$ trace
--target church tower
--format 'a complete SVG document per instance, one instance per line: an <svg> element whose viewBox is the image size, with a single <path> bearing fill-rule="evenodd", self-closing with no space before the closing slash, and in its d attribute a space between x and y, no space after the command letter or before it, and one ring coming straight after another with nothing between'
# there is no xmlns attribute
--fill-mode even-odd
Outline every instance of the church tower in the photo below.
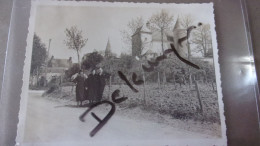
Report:
<svg viewBox="0 0 260 146"><path fill-rule="evenodd" d="M146 53L148 51L149 51L152 39L152 33L150 29L149 28L149 22L144 25L138 28L137 28L136 32L132 35L132 56L136 56L140 57Z"/></svg>
<svg viewBox="0 0 260 146"><path fill-rule="evenodd" d="M111 47L109 37L108 40L105 51L105 57L111 57L112 55Z"/></svg>

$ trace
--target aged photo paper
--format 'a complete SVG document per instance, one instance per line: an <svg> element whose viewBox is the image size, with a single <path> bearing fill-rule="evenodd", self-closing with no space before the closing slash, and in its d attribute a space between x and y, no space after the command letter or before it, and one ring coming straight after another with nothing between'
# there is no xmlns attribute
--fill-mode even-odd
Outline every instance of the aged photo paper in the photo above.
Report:
<svg viewBox="0 0 260 146"><path fill-rule="evenodd" d="M24 64L23 84L20 104L19 121L16 141L19 146L151 146L223 146L227 145L226 129L222 91L220 77L218 50L216 36L213 3L140 3L81 1L52 1L32 0L27 40L26 57Z"/></svg>

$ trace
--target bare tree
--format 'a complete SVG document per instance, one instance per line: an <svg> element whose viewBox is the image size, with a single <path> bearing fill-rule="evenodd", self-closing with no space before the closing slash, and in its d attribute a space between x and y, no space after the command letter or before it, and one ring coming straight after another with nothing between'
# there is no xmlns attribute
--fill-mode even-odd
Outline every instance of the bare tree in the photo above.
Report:
<svg viewBox="0 0 260 146"><path fill-rule="evenodd" d="M181 18L181 23L180 21L181 26L185 29L187 29L191 26L193 25L194 21L193 16L192 18L191 14L186 14L188 15L182 15Z"/></svg>
<svg viewBox="0 0 260 146"><path fill-rule="evenodd" d="M122 38L124 43L130 48L131 48L132 42L131 44L132 40L132 36L136 31L139 28L144 25L144 21L142 16L135 18L133 18L129 21L125 30L121 30Z"/></svg>
<svg viewBox="0 0 260 146"><path fill-rule="evenodd" d="M183 28L186 29L186 30L187 38L188 36L189 31L188 33L189 28L193 25L194 21L193 17L189 14L187 15L183 15L182 14L180 23ZM188 58L189 60L191 56L191 52L189 39L188 37L187 39L187 44L188 54Z"/></svg>
<svg viewBox="0 0 260 146"><path fill-rule="evenodd" d="M190 61L191 57L191 52L190 43L190 39L189 39L191 31L195 28L197 28L193 26L194 20L191 14L186 14L188 15L182 15L180 21L181 26L186 30L187 42L188 58ZM188 66L188 70L189 82L190 87L191 87L192 81L192 77L191 68L192 67Z"/></svg>
<svg viewBox="0 0 260 146"><path fill-rule="evenodd" d="M164 38L163 38L165 31L166 30L171 28L173 24L173 18L175 18L171 15L165 10L160 10L162 11L151 16L149 23L150 21L151 28L155 30L159 30L161 33L161 43L163 53L164 51L164 47L163 49L164 43L163 45Z"/></svg>
<svg viewBox="0 0 260 146"><path fill-rule="evenodd" d="M152 16L149 21L151 26L151 29L154 31L159 30L161 33L161 42L162 52L164 52L164 35L165 31L171 28L172 28L173 24L173 17L174 19L173 15L171 15L165 10L161 10L161 12L154 14ZM166 83L166 75L164 70L163 73L163 82ZM159 76L158 77L159 79Z"/></svg>
<svg viewBox="0 0 260 146"><path fill-rule="evenodd" d="M77 52L78 62L78 63L81 69L80 58L79 54L81 50L84 46L85 46L88 39L84 39L82 33L83 32L76 27L77 26L72 26L72 27L68 29L68 27L65 31L65 33L67 37L66 41L65 39L64 41L66 45L70 49L72 49L76 51Z"/></svg>
<svg viewBox="0 0 260 146"><path fill-rule="evenodd" d="M211 46L212 48L212 41L211 37L210 26L209 24L204 24L206 25L203 25L197 29L193 32L192 43L196 44L196 48L195 50L196 52L200 52L201 53L203 57L207 57L208 53L208 50Z"/></svg>

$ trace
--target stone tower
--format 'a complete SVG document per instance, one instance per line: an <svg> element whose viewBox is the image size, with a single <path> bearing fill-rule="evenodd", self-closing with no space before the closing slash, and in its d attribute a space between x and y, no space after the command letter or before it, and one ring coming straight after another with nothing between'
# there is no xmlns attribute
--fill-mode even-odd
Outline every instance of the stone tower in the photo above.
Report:
<svg viewBox="0 0 260 146"><path fill-rule="evenodd" d="M140 57L146 53L148 51L149 51L151 45L152 39L152 33L150 29L149 28L149 23L150 22L146 23L147 24L142 26L138 28L137 28L136 32L132 35L132 56L136 56Z"/></svg>

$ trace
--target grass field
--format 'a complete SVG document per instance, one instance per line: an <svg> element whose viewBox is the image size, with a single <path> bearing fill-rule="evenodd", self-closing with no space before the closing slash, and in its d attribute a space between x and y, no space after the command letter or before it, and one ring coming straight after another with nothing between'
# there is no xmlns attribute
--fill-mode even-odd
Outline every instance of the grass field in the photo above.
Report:
<svg viewBox="0 0 260 146"><path fill-rule="evenodd" d="M111 93L118 88L121 92L121 96L127 96L129 99L119 105L122 107L126 107L131 108L136 107L140 107L145 110L149 110L163 114L168 114L178 119L192 119L201 121L214 122L220 123L219 112L218 100L216 91L213 91L211 86L208 84L199 84L199 88L203 107L203 113L201 112L197 95L197 91L193 87L185 86L180 87L179 85L174 86L170 84L162 86L160 90L156 84L150 84L145 86L145 99L144 96L144 89L143 85L135 87L140 91L137 93L133 92L128 86L124 85L118 86L120 85L113 85L111 88ZM109 92L109 88L107 87L104 93L105 97L108 97Z"/></svg>
<svg viewBox="0 0 260 146"><path fill-rule="evenodd" d="M192 119L196 121L203 121L212 123L216 123L220 124L219 109L217 93L214 89L214 92L211 84L198 83L198 85L200 92L203 109L203 112L201 112L197 95L197 92L193 86L189 87L189 85L182 85L180 88L179 84L177 85L169 84L161 86L161 89L159 89L157 84L151 84L145 85L145 95L144 92L144 85L135 86L139 92L135 93L126 85L112 85L110 89L106 85L103 96L103 99L108 99L114 90L119 89L120 91L120 96L126 96L129 98L122 103L116 105L120 108L133 108L138 107L145 111L149 111L172 116L177 119ZM55 91L48 96L59 98L67 100L75 100L75 86L72 92L72 86L67 87L62 87L62 91Z"/></svg>

